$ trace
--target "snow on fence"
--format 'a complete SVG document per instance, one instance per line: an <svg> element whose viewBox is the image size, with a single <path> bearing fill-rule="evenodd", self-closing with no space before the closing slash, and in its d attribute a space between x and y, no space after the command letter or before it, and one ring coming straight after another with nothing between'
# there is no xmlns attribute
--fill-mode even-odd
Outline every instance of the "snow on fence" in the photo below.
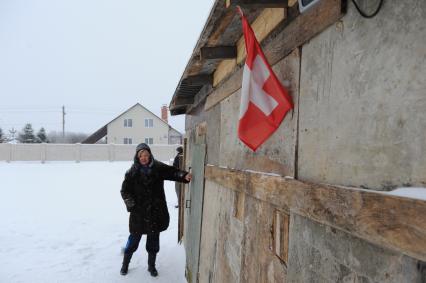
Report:
<svg viewBox="0 0 426 283"><path fill-rule="evenodd" d="M3 144L0 144L0 160L9 162L14 161L74 161L78 162L83 161L132 161L134 156L136 145L106 144L49 144L45 143L37 144ZM164 161L172 159L176 153L176 148L180 145L151 145L152 152L156 159Z"/></svg>

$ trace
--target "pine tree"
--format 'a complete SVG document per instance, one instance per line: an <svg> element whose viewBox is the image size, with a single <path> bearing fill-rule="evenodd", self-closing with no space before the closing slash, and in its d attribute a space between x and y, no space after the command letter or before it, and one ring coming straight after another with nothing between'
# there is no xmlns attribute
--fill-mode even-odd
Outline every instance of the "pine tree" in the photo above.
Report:
<svg viewBox="0 0 426 283"><path fill-rule="evenodd" d="M37 143L47 143L49 142L47 137L45 129L42 127L39 131L36 136Z"/></svg>
<svg viewBox="0 0 426 283"><path fill-rule="evenodd" d="M22 132L19 133L18 137L18 141L20 141L22 143L34 143L36 142L36 138L34 134L34 131L31 124L29 123L27 124L26 124L22 131Z"/></svg>

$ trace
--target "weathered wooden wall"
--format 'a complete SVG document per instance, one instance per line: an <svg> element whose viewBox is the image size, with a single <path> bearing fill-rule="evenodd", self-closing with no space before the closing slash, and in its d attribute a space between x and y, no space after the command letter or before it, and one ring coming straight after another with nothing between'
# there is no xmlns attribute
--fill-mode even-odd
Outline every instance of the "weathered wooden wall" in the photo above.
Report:
<svg viewBox="0 0 426 283"><path fill-rule="evenodd" d="M307 184L282 177L265 176L260 173L251 173L212 166L207 166L206 171L207 186L209 193L203 220L203 237L201 253L201 277L216 282L282 282L285 277L291 282L399 282L420 282L424 276L425 263L401 254L407 253L424 260L426 259L426 226L422 218L426 211L426 203L421 201L385 195L363 190L343 189L322 185ZM291 214L288 256L288 266L273 253L273 216L278 211L284 215ZM237 199L244 195L242 207ZM236 275L240 270L240 278ZM216 214L206 213L216 211Z"/></svg>
<svg viewBox="0 0 426 283"><path fill-rule="evenodd" d="M426 158L426 80L426 30L425 26L426 2L421 0L386 1L377 17L369 20L362 18L350 2L347 16L283 59L274 62L273 68L280 80L289 88L295 104L295 110L289 113L280 127L256 153L249 151L237 138L241 72L232 74L233 80L219 86L211 95L222 99L206 101L207 110L203 111L203 103L194 109L186 120L191 143L201 139L196 134L196 127L205 123L207 130L204 141L207 145L207 163L221 167L275 173L314 183L361 187L380 190L407 184L425 186ZM426 282L425 245L425 227L421 223L421 215L415 216L417 209L423 211L424 205L413 200L413 205L399 206L397 199L391 198L384 204L389 210L389 215L380 207L380 196L352 198L345 194L339 195L339 188L312 193L317 187L301 187L290 181L286 190L268 190L259 183L257 192L255 179L236 178L232 187L207 177L205 184L199 275L200 282ZM273 215L277 211L290 215L288 258L286 263L273 252ZM359 206L356 215L346 211L352 205ZM411 216L410 223L405 226L403 218ZM334 197L338 205L334 206L329 198ZM301 202L313 204L308 209Z"/></svg>

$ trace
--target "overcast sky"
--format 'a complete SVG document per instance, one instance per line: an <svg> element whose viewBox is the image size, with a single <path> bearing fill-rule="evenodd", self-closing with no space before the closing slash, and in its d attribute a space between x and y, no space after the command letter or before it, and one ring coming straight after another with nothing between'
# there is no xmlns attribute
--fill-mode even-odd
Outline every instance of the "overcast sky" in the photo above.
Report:
<svg viewBox="0 0 426 283"><path fill-rule="evenodd" d="M0 127L6 132L13 127L20 131L26 123L32 123L36 132L42 126L48 131L62 131L62 106L65 105L65 131L92 133L138 102L159 116L161 106L169 103L215 0L155 1L129 0L0 0ZM169 119L171 126L184 132L184 115Z"/></svg>

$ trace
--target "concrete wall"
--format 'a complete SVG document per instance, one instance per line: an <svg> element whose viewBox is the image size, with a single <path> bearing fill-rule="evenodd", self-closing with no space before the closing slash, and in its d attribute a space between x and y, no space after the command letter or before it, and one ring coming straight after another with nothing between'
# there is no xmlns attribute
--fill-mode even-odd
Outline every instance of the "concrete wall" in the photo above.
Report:
<svg viewBox="0 0 426 283"><path fill-rule="evenodd" d="M287 282L377 282L398 283L402 282L423 283L426 278L420 269L421 262L395 252L376 246L333 228L311 221L306 218L293 214L291 219L290 240L289 264Z"/></svg>
<svg viewBox="0 0 426 283"><path fill-rule="evenodd" d="M300 89L299 179L312 181L385 190L400 186L426 186L426 48L426 1L418 0L386 1L380 13L374 19L365 19L360 16L351 3L343 21L329 28L303 46Z"/></svg>
<svg viewBox="0 0 426 283"><path fill-rule="evenodd" d="M12 161L73 161L132 161L134 156L136 145L92 144L0 144L0 160L9 162ZM176 156L176 149L178 145L152 145L151 148L153 154L156 159L162 161L168 161Z"/></svg>

